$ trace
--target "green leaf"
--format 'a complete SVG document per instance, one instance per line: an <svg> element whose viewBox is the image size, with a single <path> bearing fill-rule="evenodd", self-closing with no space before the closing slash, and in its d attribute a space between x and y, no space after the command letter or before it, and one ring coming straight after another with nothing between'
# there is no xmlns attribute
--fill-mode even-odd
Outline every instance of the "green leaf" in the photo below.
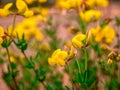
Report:
<svg viewBox="0 0 120 90"><path fill-rule="evenodd" d="M13 72L13 76L14 78L18 75L19 71L17 70Z"/></svg>
<svg viewBox="0 0 120 90"><path fill-rule="evenodd" d="M119 26L120 26L120 18L119 17L115 17L116 25Z"/></svg>
<svg viewBox="0 0 120 90"><path fill-rule="evenodd" d="M51 84L47 84L46 86L47 90L54 90L52 85Z"/></svg>
<svg viewBox="0 0 120 90"><path fill-rule="evenodd" d="M34 67L29 63L27 62L26 61L25 66L26 68L31 69Z"/></svg>
<svg viewBox="0 0 120 90"><path fill-rule="evenodd" d="M2 47L4 47L5 48L10 46L12 42L13 41L7 41L7 43L4 39L2 45L1 43Z"/></svg>
<svg viewBox="0 0 120 90"><path fill-rule="evenodd" d="M2 64L4 62L2 58L0 58L0 64Z"/></svg>
<svg viewBox="0 0 120 90"><path fill-rule="evenodd" d="M43 82L45 80L46 76L45 77L46 71L43 69L41 69L39 73L39 81Z"/></svg>
<svg viewBox="0 0 120 90"><path fill-rule="evenodd" d="M24 37L24 33L22 36L22 39L18 39L18 42L15 44L23 51L25 51L27 49L28 45Z"/></svg>
<svg viewBox="0 0 120 90"><path fill-rule="evenodd" d="M46 29L45 31L47 35L51 37L55 36L56 32L54 29L48 30L50 29Z"/></svg>
<svg viewBox="0 0 120 90"><path fill-rule="evenodd" d="M93 49L97 52L98 56L101 56L101 52L99 46L99 44L97 43L92 45Z"/></svg>
<svg viewBox="0 0 120 90"><path fill-rule="evenodd" d="M86 29L87 23L79 18L78 21L81 29L83 33L86 33Z"/></svg>
<svg viewBox="0 0 120 90"><path fill-rule="evenodd" d="M30 57L30 64L33 66L35 66L35 63L31 56Z"/></svg>
<svg viewBox="0 0 120 90"><path fill-rule="evenodd" d="M12 67L12 69L16 69L17 65L16 63L12 62L10 62Z"/></svg>

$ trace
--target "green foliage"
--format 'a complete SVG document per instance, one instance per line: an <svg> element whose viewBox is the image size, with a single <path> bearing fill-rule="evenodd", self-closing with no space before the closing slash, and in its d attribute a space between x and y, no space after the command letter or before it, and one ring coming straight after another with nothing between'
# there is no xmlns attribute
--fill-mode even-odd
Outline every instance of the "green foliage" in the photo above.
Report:
<svg viewBox="0 0 120 90"><path fill-rule="evenodd" d="M4 40L3 41L2 45L1 43L2 47L4 47L5 48L10 46L12 42L10 39L10 41Z"/></svg>
<svg viewBox="0 0 120 90"><path fill-rule="evenodd" d="M24 33L22 36L22 39L18 39L18 42L15 44L23 51L25 51L27 49L28 45L24 37Z"/></svg>

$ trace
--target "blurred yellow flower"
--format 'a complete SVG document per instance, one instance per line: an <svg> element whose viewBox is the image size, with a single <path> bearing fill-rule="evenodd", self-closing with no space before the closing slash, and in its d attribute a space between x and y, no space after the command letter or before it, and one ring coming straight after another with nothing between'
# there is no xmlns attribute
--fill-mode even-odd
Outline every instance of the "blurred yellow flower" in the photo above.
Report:
<svg viewBox="0 0 120 90"><path fill-rule="evenodd" d="M26 3L22 0L17 0L16 2L16 6L18 10L18 13L24 13L27 9L28 11L28 7Z"/></svg>
<svg viewBox="0 0 120 90"><path fill-rule="evenodd" d="M72 42L73 46L77 48L80 48L84 46L85 42L84 42L86 39L86 35L84 34L80 34L76 35L74 38L73 36Z"/></svg>
<svg viewBox="0 0 120 90"><path fill-rule="evenodd" d="M115 36L115 32L114 29L107 25L106 25L103 30L104 37L106 42L108 43L112 43Z"/></svg>
<svg viewBox="0 0 120 90"><path fill-rule="evenodd" d="M109 3L109 0L86 0L87 5L93 8L96 7L107 7Z"/></svg>
<svg viewBox="0 0 120 90"><path fill-rule="evenodd" d="M68 53L65 51L61 51L61 49L58 49L54 51L54 52L50 58L48 58L48 63L52 66L56 65L59 66L64 66L65 64L65 60L68 56Z"/></svg>
<svg viewBox="0 0 120 90"><path fill-rule="evenodd" d="M47 42L44 42L39 45L39 49L44 51L47 52L51 51L51 47L50 46Z"/></svg>
<svg viewBox="0 0 120 90"><path fill-rule="evenodd" d="M26 17L30 17L34 15L32 14L34 14L32 10L26 10L24 14L22 14Z"/></svg>
<svg viewBox="0 0 120 90"><path fill-rule="evenodd" d="M116 57L117 61L120 61L120 54Z"/></svg>
<svg viewBox="0 0 120 90"><path fill-rule="evenodd" d="M28 40L32 37L34 37L38 40L42 40L44 36L41 32L40 29L39 27L38 29L37 22L37 18L33 17L29 18L27 18L23 20L23 21L18 23L15 28L13 34L13 36L17 36L18 34L18 36L21 40L23 33L25 35L25 39ZM12 28L13 27L9 27L8 32L9 36L11 34Z"/></svg>
<svg viewBox="0 0 120 90"><path fill-rule="evenodd" d="M48 8L41 8L40 10L40 14L44 16L48 15L49 11Z"/></svg>
<svg viewBox="0 0 120 90"><path fill-rule="evenodd" d="M24 2L26 1L21 0L17 0L16 2L16 6L18 10L18 13L26 17L30 17L34 15L32 14L34 14L32 10L29 10L29 9L26 3Z"/></svg>
<svg viewBox="0 0 120 90"><path fill-rule="evenodd" d="M32 4L35 0L26 0L24 1L28 4Z"/></svg>
<svg viewBox="0 0 120 90"><path fill-rule="evenodd" d="M93 10L90 10L86 11L82 12L84 11L80 12L79 11L79 15L81 19L87 22L95 21L100 19L102 15L101 11Z"/></svg>
<svg viewBox="0 0 120 90"><path fill-rule="evenodd" d="M67 9L75 8L79 8L82 2L82 0L57 0L57 4L60 8Z"/></svg>
<svg viewBox="0 0 120 90"><path fill-rule="evenodd" d="M38 0L38 2L42 3L46 3L48 1L46 0Z"/></svg>
<svg viewBox="0 0 120 90"><path fill-rule="evenodd" d="M38 15L35 17L39 20L37 21L46 22L47 20L48 19L44 16L42 15Z"/></svg>
<svg viewBox="0 0 120 90"><path fill-rule="evenodd" d="M9 9L11 8L13 4L11 3L6 4L3 8L0 9L0 15L1 17L5 17L12 13Z"/></svg>
<svg viewBox="0 0 120 90"><path fill-rule="evenodd" d="M90 30L93 37L96 43L97 42L101 42L103 40L107 43L109 44L112 43L115 36L115 32L114 29L107 25L103 27L101 27L99 26L95 28L91 28Z"/></svg>
<svg viewBox="0 0 120 90"><path fill-rule="evenodd" d="M0 45L3 41L2 36L4 36L4 31L2 27L0 25Z"/></svg>
<svg viewBox="0 0 120 90"><path fill-rule="evenodd" d="M14 56L10 56L10 62L15 63L16 62Z"/></svg>
<svg viewBox="0 0 120 90"><path fill-rule="evenodd" d="M108 58L107 64L111 65L113 62L113 60L109 59Z"/></svg>

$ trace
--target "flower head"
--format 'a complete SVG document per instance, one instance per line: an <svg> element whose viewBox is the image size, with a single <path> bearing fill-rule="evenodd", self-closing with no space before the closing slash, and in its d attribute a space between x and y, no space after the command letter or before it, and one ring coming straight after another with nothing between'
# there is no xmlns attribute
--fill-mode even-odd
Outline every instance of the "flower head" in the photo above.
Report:
<svg viewBox="0 0 120 90"><path fill-rule="evenodd" d="M84 34L80 34L76 35L74 38L73 36L72 42L73 46L79 48L83 47L84 45L84 40L86 39L86 35Z"/></svg>
<svg viewBox="0 0 120 90"><path fill-rule="evenodd" d="M18 10L18 13L26 17L30 17L33 16L33 11L29 10L29 9L26 3L24 2L26 1L21 0L17 0L16 2L16 6Z"/></svg>
<svg viewBox="0 0 120 90"><path fill-rule="evenodd" d="M102 14L100 11L94 10L87 10L89 11L81 12L79 14L80 18L85 21L88 22L99 20L101 18Z"/></svg>
<svg viewBox="0 0 120 90"><path fill-rule="evenodd" d="M6 4L3 8L0 9L0 15L1 17L5 17L12 13L9 9L11 8L13 4L11 3Z"/></svg>
<svg viewBox="0 0 120 90"><path fill-rule="evenodd" d="M91 7L91 8L98 7L107 7L109 2L107 1L109 0L86 0L87 5Z"/></svg>
<svg viewBox="0 0 120 90"><path fill-rule="evenodd" d="M50 58L48 58L48 63L52 66L56 65L59 66L64 66L65 64L65 60L68 56L68 53L65 51L60 50L62 49L58 49L55 51L54 52Z"/></svg>
<svg viewBox="0 0 120 90"><path fill-rule="evenodd" d="M90 30L95 42L101 42L103 40L105 40L103 41L109 44L112 43L115 36L115 32L114 29L107 25L103 27L98 26L95 28L91 28Z"/></svg>

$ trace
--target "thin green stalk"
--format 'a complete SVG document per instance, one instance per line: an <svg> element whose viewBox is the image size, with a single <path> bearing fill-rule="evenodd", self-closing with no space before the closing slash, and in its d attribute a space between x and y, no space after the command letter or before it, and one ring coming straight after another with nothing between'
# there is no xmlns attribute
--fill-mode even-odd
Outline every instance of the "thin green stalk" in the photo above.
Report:
<svg viewBox="0 0 120 90"><path fill-rule="evenodd" d="M32 68L35 73L37 77L39 76L37 72L36 74L36 69L35 68L31 63L29 59L25 53L26 52L22 51L23 54L26 59L29 63L30 64L31 64L33 68ZM44 82L41 82L44 87L46 88L46 86Z"/></svg>
<svg viewBox="0 0 120 90"><path fill-rule="evenodd" d="M6 47L7 55L8 55L8 59L10 66L12 79L13 79L14 87L15 90L19 90L18 89L17 83L13 75L13 71L11 62L10 61L10 56L8 47Z"/></svg>
<svg viewBox="0 0 120 90"><path fill-rule="evenodd" d="M88 57L86 48L85 47L84 52L85 61L85 65L84 78L84 82L88 81L87 80L87 72L88 64L87 66L88 60L88 58L86 57ZM86 87L85 85L84 90L87 90L87 86Z"/></svg>
<svg viewBox="0 0 120 90"><path fill-rule="evenodd" d="M68 72L68 73L70 77L70 81L72 82L72 87L74 87L73 80L71 76L70 70L69 63L66 64Z"/></svg>
<svg viewBox="0 0 120 90"><path fill-rule="evenodd" d="M78 60L76 59L77 66L78 68L78 72L81 74L82 73L81 70Z"/></svg>
<svg viewBox="0 0 120 90"><path fill-rule="evenodd" d="M87 59L87 53L86 49L84 49L84 53L85 59L85 71L87 71L87 63L88 59L87 61L88 57Z"/></svg>
<svg viewBox="0 0 120 90"><path fill-rule="evenodd" d="M10 35L11 37L14 31L16 20L16 18L17 14L15 12L13 20L12 30Z"/></svg>

